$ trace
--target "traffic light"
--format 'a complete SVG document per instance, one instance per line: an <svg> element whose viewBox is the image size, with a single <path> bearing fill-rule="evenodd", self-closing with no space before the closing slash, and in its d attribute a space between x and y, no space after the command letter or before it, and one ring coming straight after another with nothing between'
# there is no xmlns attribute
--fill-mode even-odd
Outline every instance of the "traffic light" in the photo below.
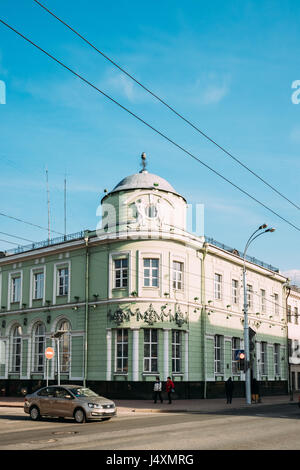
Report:
<svg viewBox="0 0 300 470"><path fill-rule="evenodd" d="M238 357L239 363L239 370L245 372L245 355L244 351L239 351Z"/></svg>

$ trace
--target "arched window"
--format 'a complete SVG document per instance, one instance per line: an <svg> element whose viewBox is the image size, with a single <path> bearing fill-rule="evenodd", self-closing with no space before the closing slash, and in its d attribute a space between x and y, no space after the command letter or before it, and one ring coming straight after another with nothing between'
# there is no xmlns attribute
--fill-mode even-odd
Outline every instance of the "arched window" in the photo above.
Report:
<svg viewBox="0 0 300 470"><path fill-rule="evenodd" d="M12 332L12 372L20 373L21 369L21 350L22 334L22 330L21 326L17 325L18 326L15 326Z"/></svg>
<svg viewBox="0 0 300 470"><path fill-rule="evenodd" d="M60 368L60 372L63 373L69 372L70 366L70 344L71 332L70 334L71 329L69 321L65 320L64 320L59 323L57 331L64 332L64 334L60 337L59 342Z"/></svg>
<svg viewBox="0 0 300 470"><path fill-rule="evenodd" d="M33 371L36 372L43 373L44 369L45 357L44 352L45 354L45 326L41 323L39 323L35 326L33 334Z"/></svg>

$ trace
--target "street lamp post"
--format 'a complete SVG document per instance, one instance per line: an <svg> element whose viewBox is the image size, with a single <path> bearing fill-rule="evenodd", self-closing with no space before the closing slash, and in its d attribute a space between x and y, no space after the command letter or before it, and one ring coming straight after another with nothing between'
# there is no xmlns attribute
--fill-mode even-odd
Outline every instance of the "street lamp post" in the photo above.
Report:
<svg viewBox="0 0 300 470"><path fill-rule="evenodd" d="M246 255L248 248L253 241L258 237L268 232L273 232L276 230L274 228L266 229L268 225L264 224L255 230L249 238L246 244L243 256L243 262L244 260L243 269L243 281L244 303L244 339L245 361L246 367L245 374L246 396L246 400L247 404L251 404L251 380L250 359L249 336L248 310L247 288L246 275ZM261 230L265 230L262 233Z"/></svg>

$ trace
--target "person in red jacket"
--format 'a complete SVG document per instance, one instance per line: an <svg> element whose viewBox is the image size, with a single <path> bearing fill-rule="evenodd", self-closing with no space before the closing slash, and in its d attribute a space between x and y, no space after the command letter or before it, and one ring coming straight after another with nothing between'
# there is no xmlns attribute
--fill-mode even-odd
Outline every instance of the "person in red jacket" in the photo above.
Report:
<svg viewBox="0 0 300 470"><path fill-rule="evenodd" d="M167 377L166 388L167 396L168 394L169 404L173 403L172 402L172 392L174 389L174 384L172 380L171 381L171 377Z"/></svg>

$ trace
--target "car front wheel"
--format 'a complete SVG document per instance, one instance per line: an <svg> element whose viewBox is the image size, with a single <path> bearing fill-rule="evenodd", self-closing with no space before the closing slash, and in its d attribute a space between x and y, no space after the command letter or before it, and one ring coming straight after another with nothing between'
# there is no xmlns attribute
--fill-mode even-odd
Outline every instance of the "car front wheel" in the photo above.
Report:
<svg viewBox="0 0 300 470"><path fill-rule="evenodd" d="M85 412L80 408L79 408L75 410L74 414L74 418L77 423L84 423L86 420Z"/></svg>
<svg viewBox="0 0 300 470"><path fill-rule="evenodd" d="M32 420L37 421L39 420L41 416L40 417L40 412L38 408L39 407L33 406L30 410L30 416Z"/></svg>

